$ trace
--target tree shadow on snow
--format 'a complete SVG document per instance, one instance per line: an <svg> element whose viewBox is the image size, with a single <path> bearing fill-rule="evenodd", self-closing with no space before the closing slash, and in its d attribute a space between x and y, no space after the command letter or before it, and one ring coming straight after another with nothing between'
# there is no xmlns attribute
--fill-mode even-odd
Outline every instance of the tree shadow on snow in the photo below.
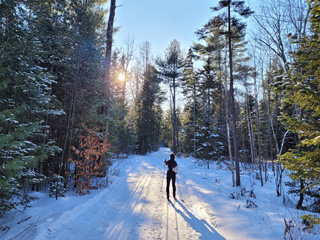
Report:
<svg viewBox="0 0 320 240"><path fill-rule="evenodd" d="M185 205L178 200L175 201L181 206L181 208L186 212L184 213L178 209L176 207L172 202L170 202L172 206L178 214L180 214L183 219L196 231L201 234L200 238L198 239L208 239L221 240L225 240L225 238L218 233L207 221L203 219L199 219L188 210Z"/></svg>

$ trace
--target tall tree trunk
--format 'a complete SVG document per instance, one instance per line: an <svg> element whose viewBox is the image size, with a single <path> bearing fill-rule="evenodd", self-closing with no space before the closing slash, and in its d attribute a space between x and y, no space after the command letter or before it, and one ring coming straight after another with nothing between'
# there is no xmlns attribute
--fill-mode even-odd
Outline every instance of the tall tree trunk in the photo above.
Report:
<svg viewBox="0 0 320 240"><path fill-rule="evenodd" d="M251 163L254 164L255 160L255 147L253 135L252 122L251 116L250 116L248 103L246 102L247 107L246 112L247 122L249 135L249 139L251 155Z"/></svg>
<svg viewBox="0 0 320 240"><path fill-rule="evenodd" d="M196 77L194 78L193 95L193 102L194 100L193 105L193 133L194 137L193 142L193 152L195 156L196 152Z"/></svg>
<svg viewBox="0 0 320 240"><path fill-rule="evenodd" d="M234 146L233 144L234 150L235 161L236 169L236 186L240 186L241 185L240 180L240 170L239 157L237 133L236 112L235 108L234 91L233 81L234 83L233 73L232 52L232 44L231 39L232 41L231 32L231 11L230 6L231 2L230 0L228 7L228 37L229 43L228 41L229 47L229 60L230 80L230 87L229 92L230 92L229 96L230 100L230 104L229 106L232 118L232 126L233 140Z"/></svg>
<svg viewBox="0 0 320 240"><path fill-rule="evenodd" d="M225 105L226 121L227 135L228 145L228 149L229 155L231 166L232 182L232 186L235 187L234 169L234 164L232 152L231 136L230 131L230 126L229 124L230 120L228 112L231 112L229 111L228 110L229 107L228 104L230 102L226 101L225 100ZM227 99L228 97L227 90L225 93ZM225 88L227 89L227 85Z"/></svg>
<svg viewBox="0 0 320 240"><path fill-rule="evenodd" d="M106 116L105 134L107 138L109 131L109 118L110 98L111 90L110 92L111 80L110 76L111 60L112 53L113 33L113 27L115 15L116 4L116 0L111 0L110 6L108 23L107 27L107 31L106 38L107 36L106 43L106 47L105 68L105 86L104 97L106 101L106 105L104 108L104 113Z"/></svg>
<svg viewBox="0 0 320 240"><path fill-rule="evenodd" d="M297 209L301 209L302 207L302 206L304 199L304 179L302 178L300 178L300 185L299 200L296 207ZM298 110L297 116L298 114L300 121L302 121L303 115L303 109L299 110ZM301 141L301 139L298 135L298 145L299 143L298 151L301 152L301 145L300 147Z"/></svg>
<svg viewBox="0 0 320 240"><path fill-rule="evenodd" d="M245 150L246 149L245 142L246 137L244 133L244 128L242 124L240 124L240 136L242 136L241 139L241 149ZM246 151L244 151L240 154L242 154L242 158L245 162L247 158L247 156Z"/></svg>
<svg viewBox="0 0 320 240"><path fill-rule="evenodd" d="M273 150L273 146L271 130L271 125L270 121L267 121L267 129L268 133L269 147L270 154L269 158L271 158L272 164L272 170L275 177L275 168ZM268 88L267 90L267 94L266 92L264 93L266 97L263 99L267 99L265 101L267 108L268 119L270 119L270 92ZM266 89L267 88L264 88L264 92ZM269 80L267 81L269 82ZM269 83L268 84L269 87Z"/></svg>
<svg viewBox="0 0 320 240"><path fill-rule="evenodd" d="M105 67L105 71L104 82L105 80L104 89L104 95L105 105L103 108L103 113L106 117L105 130L105 137L107 138L109 134L109 116L110 112L111 86L111 76L110 78L111 66L112 47L113 41L113 27L115 15L116 4L116 0L111 0L109 14L106 37L107 37L106 42L106 46ZM103 165L108 166L106 162L106 156L104 153L101 157L103 164ZM108 171L107 167L105 172L106 178L106 182L108 185Z"/></svg>
<svg viewBox="0 0 320 240"><path fill-rule="evenodd" d="M229 120L228 118L226 122L227 128L227 132L228 146L229 156L231 164L231 168L232 180L233 187L235 187L234 169L234 163L232 153L231 139L230 134Z"/></svg>
<svg viewBox="0 0 320 240"><path fill-rule="evenodd" d="M257 135L258 137L258 151L259 167L259 171L261 186L265 185L264 184L263 182L262 171L262 151L261 141L260 128L260 119L259 112L258 97L258 93L256 75L254 78L254 90L256 114Z"/></svg>
<svg viewBox="0 0 320 240"><path fill-rule="evenodd" d="M304 181L301 177L300 182L300 189L299 196L299 200L296 206L297 209L302 209L302 205L304 200L304 191L303 193L304 187Z"/></svg>
<svg viewBox="0 0 320 240"><path fill-rule="evenodd" d="M229 157L231 165L232 182L232 186L235 187L234 166L234 161L232 153L231 132L230 134L230 121L231 117L230 116L230 109L229 104L231 103L227 100L226 100L224 104L225 110L226 125L227 135L228 147ZM226 78L224 82L225 94L225 99L230 99L229 98L228 93L229 93L227 89L228 89L227 79ZM224 60L225 65L225 69L227 69L227 53L225 53ZM228 37L226 37L226 46L228 43Z"/></svg>
<svg viewBox="0 0 320 240"><path fill-rule="evenodd" d="M70 139L69 135L70 136L72 131L74 111L75 111L76 87L76 81L78 74L78 64L77 67L75 79L75 80L72 86L71 103L70 109L69 112L67 119L67 126L66 133L64 141L64 143L61 155L61 159L59 162L58 171L58 175L61 175L65 161L65 159L68 159L65 156L66 151L70 151L69 150L67 150L68 137ZM69 148L71 146L70 144Z"/></svg>
<svg viewBox="0 0 320 240"><path fill-rule="evenodd" d="M276 189L277 195L278 197L282 195L283 194L282 189L282 176L284 169L280 163L278 163L277 167L276 184ZM277 163L279 160L280 156L282 153L283 148L286 136L289 132L288 130L287 130L284 135L282 140L281 147L278 153ZM284 195L283 198L285 197Z"/></svg>
<svg viewBox="0 0 320 240"><path fill-rule="evenodd" d="M176 92L175 90L176 86L175 82L175 78L173 78L173 93L172 97L173 103L172 120L172 125L173 133L172 131L173 137L173 144L172 149L173 153L176 153L176 113L175 102Z"/></svg>
<svg viewBox="0 0 320 240"><path fill-rule="evenodd" d="M254 141L253 132L252 123L252 119L249 111L250 111L249 103L248 99L249 93L247 82L245 82L245 88L246 94L245 101L245 105L246 111L245 109L246 115L247 123L249 138L251 158L251 162L253 165L255 161L254 161L256 154Z"/></svg>

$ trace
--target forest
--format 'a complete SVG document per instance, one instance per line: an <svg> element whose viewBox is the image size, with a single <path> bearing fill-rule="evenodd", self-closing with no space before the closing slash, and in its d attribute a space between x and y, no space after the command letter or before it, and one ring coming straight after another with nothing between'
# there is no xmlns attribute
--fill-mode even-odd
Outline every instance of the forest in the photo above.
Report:
<svg viewBox="0 0 320 240"><path fill-rule="evenodd" d="M262 187L268 179L267 171L270 166L277 181L275 188L277 196L285 197L283 185L290 186L289 193L299 197L296 208L320 213L320 16L320 2L316 0L266 0L258 9L249 9L244 1L222 0L212 6L212 18L197 29L191 29L199 39L187 50L181 48L179 39L172 39L162 57L153 58L150 42L141 43L138 49L133 41L128 40L125 48L115 48L114 37L120 29L115 23L117 8L116 0L0 0L0 9L0 217L8 211L22 205L27 206L33 199L29 193L33 191L48 191L51 196L57 199L68 191L75 191L81 195L87 194L91 188L101 187L93 184L95 178L103 179L102 187L108 185L108 171L113 159L124 158L131 154L145 155L167 145L175 154L195 156L202 164L209 166L210 161L220 161L227 164L232 176L233 187L241 186L240 171L244 168L255 168ZM247 36L247 19L254 21L256 26L253 36ZM291 182L283 182L284 171L289 171ZM177 94L184 97L183 105L177 101ZM312 218L313 223L320 223L319 218Z"/></svg>

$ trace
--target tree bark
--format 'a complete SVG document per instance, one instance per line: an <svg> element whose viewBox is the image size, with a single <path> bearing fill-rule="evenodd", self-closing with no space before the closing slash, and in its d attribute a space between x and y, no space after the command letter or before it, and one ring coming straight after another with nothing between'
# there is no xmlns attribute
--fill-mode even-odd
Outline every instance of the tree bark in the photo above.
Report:
<svg viewBox="0 0 320 240"><path fill-rule="evenodd" d="M173 105L172 120L173 136L173 143L172 150L175 155L176 153L176 113L175 98L176 92L175 88L176 88L175 78L173 78L173 97L172 95L173 101Z"/></svg>
<svg viewBox="0 0 320 240"><path fill-rule="evenodd" d="M193 133L194 137L193 142L193 152L195 156L196 152L196 77L194 78L193 95L193 102L194 100L193 105Z"/></svg>
<svg viewBox="0 0 320 240"><path fill-rule="evenodd" d="M115 15L116 4L116 0L111 0L107 29L106 38L107 36L106 43L106 47L105 68L105 79L104 77L105 83L105 87L104 96L106 103L105 107L104 108L104 113L106 116L105 134L107 138L109 132L109 116L110 100L110 96L111 92L110 89L111 83L110 85L111 80L110 76L111 60L112 53L113 33L113 27Z"/></svg>
<svg viewBox="0 0 320 240"><path fill-rule="evenodd" d="M300 179L300 189L299 196L299 200L296 206L297 209L302 209L302 205L304 200L304 191L303 193L304 187L304 183L303 179Z"/></svg>
<svg viewBox="0 0 320 240"><path fill-rule="evenodd" d="M225 106L226 124L227 131L228 149L231 166L232 182L232 186L235 187L234 167L234 162L232 152L231 136L230 129L230 109L229 105L230 103L229 101L225 101ZM225 86L224 84L225 92L225 99L227 99L229 98L227 88L228 90L227 81L225 78ZM225 54L225 60L226 70L227 68L227 62L226 57L227 59L227 54ZM226 43L227 45L228 38L226 38Z"/></svg>
<svg viewBox="0 0 320 240"><path fill-rule="evenodd" d="M275 168L273 150L273 146L271 130L271 125L270 121L267 121L267 128L268 134L269 146L270 156L269 156L272 162L272 170L275 177ZM265 103L267 107L268 120L271 119L270 114L270 90L267 88L267 93L265 93ZM269 85L269 78L268 80L268 87ZM264 92L266 89L266 88L264 88Z"/></svg>
<svg viewBox="0 0 320 240"><path fill-rule="evenodd" d="M249 104L248 101L248 97L249 93L247 83L245 83L246 97L245 99L246 113L247 124L249 137L251 161L252 164L254 164L254 160L256 155L255 152L255 147L253 135L252 122L252 120L249 112L250 110Z"/></svg>
<svg viewBox="0 0 320 240"><path fill-rule="evenodd" d="M258 97L258 93L257 86L256 75L254 78L254 90L256 114L256 123L257 127L258 143L258 148L259 170L261 186L265 185L264 184L263 182L262 171L262 151L260 131L260 121L259 110Z"/></svg>
<svg viewBox="0 0 320 240"><path fill-rule="evenodd" d="M236 186L240 186L241 185L240 180L240 173L239 156L238 145L237 132L236 113L235 109L234 92L234 88L233 84L234 80L233 75L232 51L232 44L231 39L232 41L231 32L231 11L230 7L231 1L228 6L228 37L229 43L228 41L229 49L229 60L230 80L230 87L229 92L230 92L229 96L230 100L230 110L232 118L232 128L234 148L234 152L236 169Z"/></svg>

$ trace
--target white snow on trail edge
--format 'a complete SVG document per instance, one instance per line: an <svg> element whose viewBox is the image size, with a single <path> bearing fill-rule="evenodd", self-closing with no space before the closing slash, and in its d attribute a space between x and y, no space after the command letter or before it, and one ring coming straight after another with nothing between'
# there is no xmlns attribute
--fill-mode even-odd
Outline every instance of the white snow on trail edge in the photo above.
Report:
<svg viewBox="0 0 320 240"><path fill-rule="evenodd" d="M66 197L57 199L49 198L47 193L33 193L40 198L31 203L32 207L23 211L19 210L8 212L0 222L1 226L0 239L5 240L21 239L26 240L66 239L71 240L105 240L168 239L193 240L197 239L212 240L234 239L238 240L263 239L284 239L285 226L284 219L291 222L291 234L297 239L320 240L320 229L318 224L310 231L304 231L300 216L307 213L296 209L288 204L284 205L281 198L276 197L273 173L269 174L269 180L264 187L259 186L260 182L247 173L241 176L242 186L248 191L254 190L256 198L251 198L248 193L241 197L239 188L232 188L231 173L215 163L210 164L210 169L196 165L192 158L176 158L179 168L176 184L177 190L177 201L173 200L171 185L170 190L171 199L169 203L166 198L166 170L163 164L164 160L169 158L171 151L167 148L161 148L159 151L145 156L131 156L127 159L115 160L113 167L118 174L110 177L112 184L107 188L91 191L90 195L78 196L70 191ZM246 208L248 199L257 204L257 208ZM240 199L230 199L231 192Z"/></svg>

